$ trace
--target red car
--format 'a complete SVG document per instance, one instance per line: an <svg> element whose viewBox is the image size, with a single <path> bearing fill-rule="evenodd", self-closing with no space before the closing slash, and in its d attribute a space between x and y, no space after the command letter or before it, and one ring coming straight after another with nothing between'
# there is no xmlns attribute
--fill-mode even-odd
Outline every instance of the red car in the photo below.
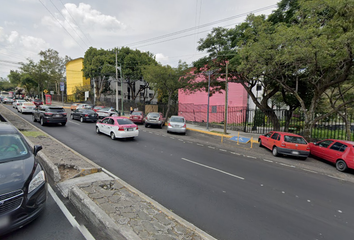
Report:
<svg viewBox="0 0 354 240"><path fill-rule="evenodd" d="M305 159L309 156L310 152L310 148L309 143L301 136L293 133L274 131L272 131L264 135L261 135L258 140L260 147L264 146L265 147L272 151L274 156L285 155L296 156Z"/></svg>
<svg viewBox="0 0 354 240"><path fill-rule="evenodd" d="M144 122L144 115L142 111L135 111L133 112L132 112L130 116L129 117L129 118L132 122L137 123L143 124Z"/></svg>
<svg viewBox="0 0 354 240"><path fill-rule="evenodd" d="M95 106L94 105L93 110L96 112L101 109L103 108L107 108L104 106Z"/></svg>
<svg viewBox="0 0 354 240"><path fill-rule="evenodd" d="M43 105L43 104L42 100L38 99L34 99L33 102L38 108L39 105Z"/></svg>
<svg viewBox="0 0 354 240"><path fill-rule="evenodd" d="M337 170L343 172L349 168L354 169L354 142L350 141L339 140L331 139L328 139L313 143L310 143L310 149L311 155L318 157L335 164Z"/></svg>

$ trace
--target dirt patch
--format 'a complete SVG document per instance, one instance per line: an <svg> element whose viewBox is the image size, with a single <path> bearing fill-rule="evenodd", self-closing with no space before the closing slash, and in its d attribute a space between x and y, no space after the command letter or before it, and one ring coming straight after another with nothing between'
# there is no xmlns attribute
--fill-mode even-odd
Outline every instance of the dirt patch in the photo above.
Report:
<svg viewBox="0 0 354 240"><path fill-rule="evenodd" d="M44 148L41 151L57 166L61 176L61 182L71 178L88 174L100 171L99 167L71 149L67 147L41 130L25 120L18 116L10 110L4 106L0 104L0 114L9 122L13 125L30 141L35 145L40 145Z"/></svg>

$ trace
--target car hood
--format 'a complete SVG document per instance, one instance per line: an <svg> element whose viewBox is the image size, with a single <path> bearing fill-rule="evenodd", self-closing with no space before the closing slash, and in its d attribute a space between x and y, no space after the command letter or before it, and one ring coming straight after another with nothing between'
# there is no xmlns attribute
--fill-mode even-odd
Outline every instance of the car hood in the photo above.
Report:
<svg viewBox="0 0 354 240"><path fill-rule="evenodd" d="M35 161L33 156L22 160L17 160L5 162L0 162L0 195L23 188L29 177L33 175Z"/></svg>

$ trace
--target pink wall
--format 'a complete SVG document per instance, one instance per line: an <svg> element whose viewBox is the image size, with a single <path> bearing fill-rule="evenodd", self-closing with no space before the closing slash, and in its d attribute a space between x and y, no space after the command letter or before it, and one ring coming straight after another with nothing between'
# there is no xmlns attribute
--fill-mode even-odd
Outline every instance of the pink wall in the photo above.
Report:
<svg viewBox="0 0 354 240"><path fill-rule="evenodd" d="M178 102L179 100L179 115L184 116L188 121L205 122L207 121L207 113L208 95L206 91L193 93L190 94L179 89ZM247 107L248 94L241 84L237 83L229 83L228 100L228 123L242 123L245 119L245 110ZM209 99L209 106L210 104L209 113L209 122L220 122L224 121L225 92L223 91L220 93L216 93L212 95ZM201 79L197 79L197 81L201 81Z"/></svg>

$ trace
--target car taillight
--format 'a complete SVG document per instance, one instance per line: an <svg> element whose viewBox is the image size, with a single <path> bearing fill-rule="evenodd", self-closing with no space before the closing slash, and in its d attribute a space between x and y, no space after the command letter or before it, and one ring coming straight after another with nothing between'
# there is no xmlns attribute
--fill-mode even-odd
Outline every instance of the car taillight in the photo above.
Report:
<svg viewBox="0 0 354 240"><path fill-rule="evenodd" d="M168 122L168 126L171 126L170 122L169 124Z"/></svg>
<svg viewBox="0 0 354 240"><path fill-rule="evenodd" d="M44 115L50 116L54 114L52 113L44 113Z"/></svg>
<svg viewBox="0 0 354 240"><path fill-rule="evenodd" d="M68 114L66 112L62 114L65 116Z"/></svg>
<svg viewBox="0 0 354 240"><path fill-rule="evenodd" d="M118 129L118 131L124 131L126 129L122 126L121 125Z"/></svg>
<svg viewBox="0 0 354 240"><path fill-rule="evenodd" d="M138 130L138 126L136 126L136 130Z"/></svg>
<svg viewBox="0 0 354 240"><path fill-rule="evenodd" d="M308 145L306 149L309 150L310 150L310 146Z"/></svg>
<svg viewBox="0 0 354 240"><path fill-rule="evenodd" d="M90 115L86 114L85 113L85 117L88 117Z"/></svg>
<svg viewBox="0 0 354 240"><path fill-rule="evenodd" d="M183 128L186 128L186 124L184 124Z"/></svg>
<svg viewBox="0 0 354 240"><path fill-rule="evenodd" d="M285 142L282 142L281 145L283 147L287 146L286 145Z"/></svg>

